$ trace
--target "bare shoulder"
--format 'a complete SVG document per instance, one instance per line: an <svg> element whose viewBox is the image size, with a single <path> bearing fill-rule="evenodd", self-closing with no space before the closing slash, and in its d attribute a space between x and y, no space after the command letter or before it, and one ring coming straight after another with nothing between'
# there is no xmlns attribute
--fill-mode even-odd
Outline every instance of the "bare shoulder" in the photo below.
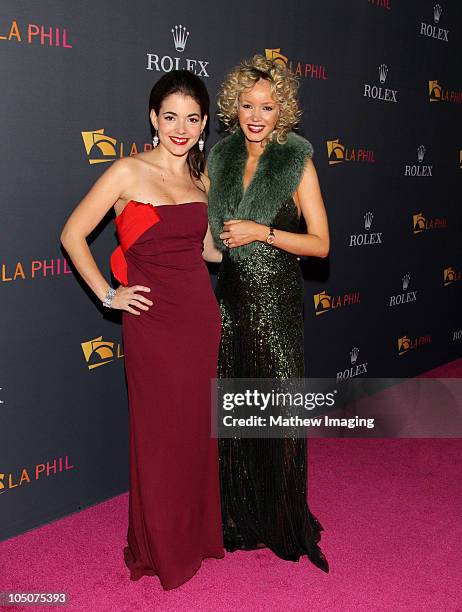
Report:
<svg viewBox="0 0 462 612"><path fill-rule="evenodd" d="M147 150L149 151L142 151L134 155L130 156L130 160L131 159L135 161L140 161L153 164L152 163L152 150Z"/></svg>
<svg viewBox="0 0 462 612"><path fill-rule="evenodd" d="M305 165L300 181L297 191L301 188L304 188L310 185L317 184L318 182L318 177L316 169L312 159L308 158Z"/></svg>
<svg viewBox="0 0 462 612"><path fill-rule="evenodd" d="M136 170L137 164L133 158L134 157L124 157L119 159L112 163L110 170L113 175L125 180L131 177Z"/></svg>
<svg viewBox="0 0 462 612"><path fill-rule="evenodd" d="M316 171L314 163L312 159L313 158L308 158L306 161L304 169L304 175L309 174L316 174Z"/></svg>
<svg viewBox="0 0 462 612"><path fill-rule="evenodd" d="M312 197L317 196L320 190L319 182L317 172L314 164L311 158L308 158L305 164L305 166L297 188L294 194L294 200L300 210L303 201Z"/></svg>

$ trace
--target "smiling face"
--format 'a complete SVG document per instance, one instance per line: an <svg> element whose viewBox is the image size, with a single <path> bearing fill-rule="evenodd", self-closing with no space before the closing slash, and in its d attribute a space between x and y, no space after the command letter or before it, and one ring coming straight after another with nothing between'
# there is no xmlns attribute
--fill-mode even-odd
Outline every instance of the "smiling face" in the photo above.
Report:
<svg viewBox="0 0 462 612"><path fill-rule="evenodd" d="M161 145L171 153L176 156L181 156L186 155L199 139L201 133L205 126L207 120L207 116L201 117L200 105L191 97L179 93L175 93L166 97L161 104L158 116L153 109L150 115L152 123L157 130Z"/></svg>
<svg viewBox="0 0 462 612"><path fill-rule="evenodd" d="M279 104L272 98L270 82L261 78L251 89L245 90L239 95L238 110L238 118L239 124L244 133L245 137L251 142L261 142L268 138L274 129L279 116Z"/></svg>

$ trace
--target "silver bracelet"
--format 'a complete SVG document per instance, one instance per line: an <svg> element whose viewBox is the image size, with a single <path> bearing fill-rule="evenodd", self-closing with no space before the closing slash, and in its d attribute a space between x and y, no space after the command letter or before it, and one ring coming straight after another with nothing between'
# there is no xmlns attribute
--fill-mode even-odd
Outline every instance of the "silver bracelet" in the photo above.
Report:
<svg viewBox="0 0 462 612"><path fill-rule="evenodd" d="M114 288L110 287L103 301L103 306L109 308L113 307L112 306L113 297L115 296L116 291Z"/></svg>

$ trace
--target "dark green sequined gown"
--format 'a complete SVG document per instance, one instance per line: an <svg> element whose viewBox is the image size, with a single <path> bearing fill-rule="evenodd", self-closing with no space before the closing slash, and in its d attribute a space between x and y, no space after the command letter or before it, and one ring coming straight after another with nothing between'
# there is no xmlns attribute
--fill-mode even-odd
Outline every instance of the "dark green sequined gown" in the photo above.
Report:
<svg viewBox="0 0 462 612"><path fill-rule="evenodd" d="M229 551L267 547L283 559L297 561L303 554L324 571L328 571L328 564L318 545L322 526L309 510L306 499L307 491L307 455L306 440L297 438L265 439L232 438L219 440L223 527L225 548ZM304 378L303 317L303 281L297 257L261 242L248 258L235 262L225 252L216 285L216 295L222 312L222 335L219 359L219 376L225 378ZM297 232L299 227L298 210L291 199L282 205L273 223L275 229Z"/></svg>

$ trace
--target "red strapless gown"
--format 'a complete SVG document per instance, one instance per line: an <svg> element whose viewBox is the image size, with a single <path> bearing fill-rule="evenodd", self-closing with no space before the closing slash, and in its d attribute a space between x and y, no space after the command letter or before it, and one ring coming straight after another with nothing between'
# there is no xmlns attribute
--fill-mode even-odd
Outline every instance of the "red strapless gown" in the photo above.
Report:
<svg viewBox="0 0 462 612"><path fill-rule="evenodd" d="M125 259L128 285L143 285L151 288L151 293L143 294L154 302L149 311L142 311L138 316L123 312L123 336L129 401L130 463L130 489L128 542L123 555L133 581L145 575L157 575L165 589L177 588L195 574L205 557L224 557L220 506L217 440L210 436L210 379L217 377L217 361L221 329L221 317L201 251L207 224L207 206L201 202L153 207L149 204L130 201L116 221L124 255L118 252L113 270L121 277L121 260Z"/></svg>

